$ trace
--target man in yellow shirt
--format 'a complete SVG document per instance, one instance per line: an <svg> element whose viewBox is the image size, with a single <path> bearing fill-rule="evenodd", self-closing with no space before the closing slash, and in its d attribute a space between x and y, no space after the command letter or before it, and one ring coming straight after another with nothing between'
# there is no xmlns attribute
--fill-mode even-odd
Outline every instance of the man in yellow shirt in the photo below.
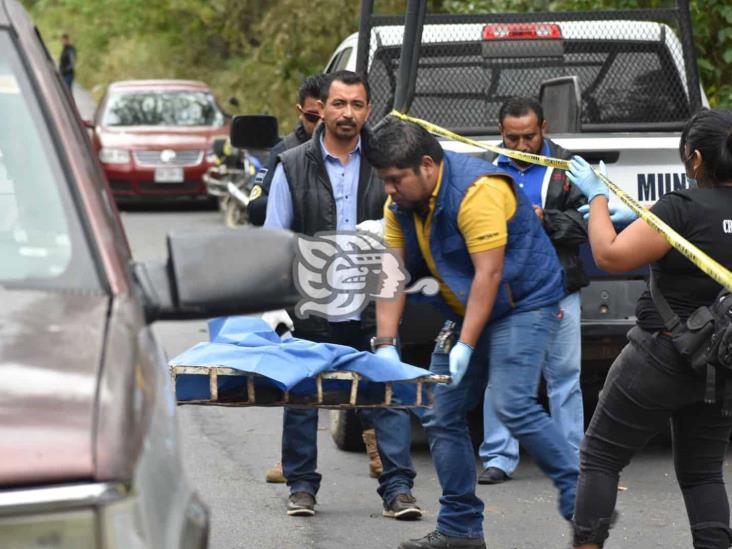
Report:
<svg viewBox="0 0 732 549"><path fill-rule="evenodd" d="M527 197L515 187L510 176L487 162L469 156L443 151L438 141L419 126L389 118L376 127L366 149L367 158L382 179L389 198L385 207L385 239L402 260L413 281L430 273L440 284L440 294L431 299L456 325L459 340L453 345L438 343L432 355L431 371L452 376L452 385L435 388L433 408L423 418L434 463L443 491L436 529L423 538L402 542L400 549L483 548L483 503L475 494L475 460L465 413L479 401L490 373L495 393L494 406L498 416L559 488L559 510L565 520L572 517L578 471L572 449L537 400L538 383L545 356L558 328L559 301L564 297L563 274L558 258ZM377 343L380 356L398 360L398 350L392 345L406 300L403 294L395 300L377 302Z"/></svg>

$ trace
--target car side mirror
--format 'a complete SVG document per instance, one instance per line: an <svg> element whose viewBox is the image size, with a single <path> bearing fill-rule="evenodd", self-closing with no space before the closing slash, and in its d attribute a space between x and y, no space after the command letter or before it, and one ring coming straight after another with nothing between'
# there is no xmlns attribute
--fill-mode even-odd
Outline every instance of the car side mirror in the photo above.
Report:
<svg viewBox="0 0 732 549"><path fill-rule="evenodd" d="M240 148L251 149L269 149L279 142L278 124L276 117L269 115L240 115L234 117L231 124L230 135L232 146Z"/></svg>
<svg viewBox="0 0 732 549"><path fill-rule="evenodd" d="M299 298L293 279L293 264L296 249L295 234L289 231L251 228L239 230L220 229L190 233L169 233L167 240L169 255L168 263L135 263L132 271L143 295L147 321L162 320L199 319L219 316L255 313L294 305Z"/></svg>

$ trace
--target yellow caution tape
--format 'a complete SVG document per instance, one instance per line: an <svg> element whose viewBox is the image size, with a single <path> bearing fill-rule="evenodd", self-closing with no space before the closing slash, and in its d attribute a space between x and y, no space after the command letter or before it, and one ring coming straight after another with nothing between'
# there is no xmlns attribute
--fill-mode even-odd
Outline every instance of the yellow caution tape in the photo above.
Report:
<svg viewBox="0 0 732 549"><path fill-rule="evenodd" d="M660 234L678 251L714 280L732 292L732 273L697 247L685 239L654 214L645 208L597 170L593 168L595 173L621 201L625 204L640 218ZM467 138L424 120L407 115L393 110L390 115L401 120L416 124L424 128L431 133L459 142L493 152L516 160L569 171L569 161L545 156L517 151L483 143Z"/></svg>

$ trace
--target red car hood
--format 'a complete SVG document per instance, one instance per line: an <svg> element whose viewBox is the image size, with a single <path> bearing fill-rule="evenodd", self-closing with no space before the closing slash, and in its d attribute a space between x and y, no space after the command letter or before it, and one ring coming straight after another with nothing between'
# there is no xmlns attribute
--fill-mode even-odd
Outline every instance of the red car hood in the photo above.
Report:
<svg viewBox="0 0 732 549"><path fill-rule="evenodd" d="M95 406L109 302L108 296L21 290L0 290L0 377L0 486L89 478L94 474L94 450Z"/></svg>
<svg viewBox="0 0 732 549"><path fill-rule="evenodd" d="M165 148L180 149L195 149L208 150L214 138L228 136L229 131L228 127L215 128L207 127L182 128L170 127L130 127L120 128L100 127L96 129L101 147L136 149L160 149Z"/></svg>

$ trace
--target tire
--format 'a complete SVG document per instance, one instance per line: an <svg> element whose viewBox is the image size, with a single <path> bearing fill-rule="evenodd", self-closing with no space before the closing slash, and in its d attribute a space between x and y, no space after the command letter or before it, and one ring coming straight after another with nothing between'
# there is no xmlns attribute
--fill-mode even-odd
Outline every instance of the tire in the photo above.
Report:
<svg viewBox="0 0 732 549"><path fill-rule="evenodd" d="M364 452L365 448L362 438L362 427L360 422L353 410L330 410L330 431L333 440L338 449L351 452Z"/></svg>
<svg viewBox="0 0 732 549"><path fill-rule="evenodd" d="M248 217L246 208L242 206L233 198L229 198L226 204L226 209L224 214L225 218L225 224L231 228L236 228L248 224Z"/></svg>

